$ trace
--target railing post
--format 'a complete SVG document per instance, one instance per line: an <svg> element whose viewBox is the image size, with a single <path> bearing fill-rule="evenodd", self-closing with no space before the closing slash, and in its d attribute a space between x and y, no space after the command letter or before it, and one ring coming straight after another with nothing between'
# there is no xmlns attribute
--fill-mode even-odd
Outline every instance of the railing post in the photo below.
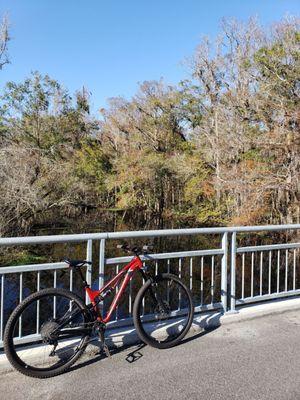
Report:
<svg viewBox="0 0 300 400"><path fill-rule="evenodd" d="M104 276L105 258L105 239L101 239L100 241L99 260L99 290L104 284ZM100 305L101 312L103 312L103 304Z"/></svg>
<svg viewBox="0 0 300 400"><path fill-rule="evenodd" d="M87 241L86 256L86 260L90 262L92 262L92 241L91 239ZM92 282L92 265L87 265L86 272L86 280L87 284L91 286ZM86 295L86 303L87 305L90 301L90 300L87 294Z"/></svg>
<svg viewBox="0 0 300 400"><path fill-rule="evenodd" d="M232 232L231 243L231 260L230 277L231 281L230 282L230 312L236 312L235 308L236 304L236 232Z"/></svg>
<svg viewBox="0 0 300 400"><path fill-rule="evenodd" d="M2 274L1 277L1 294L0 311L0 339L1 343L3 339L3 328L4 320L3 322L4 314L4 283L5 275Z"/></svg>
<svg viewBox="0 0 300 400"><path fill-rule="evenodd" d="M227 276L228 270L227 272L228 262L228 234L226 231L222 236L222 246L223 254L221 264L221 301L223 308L224 312L228 311L227 310Z"/></svg>

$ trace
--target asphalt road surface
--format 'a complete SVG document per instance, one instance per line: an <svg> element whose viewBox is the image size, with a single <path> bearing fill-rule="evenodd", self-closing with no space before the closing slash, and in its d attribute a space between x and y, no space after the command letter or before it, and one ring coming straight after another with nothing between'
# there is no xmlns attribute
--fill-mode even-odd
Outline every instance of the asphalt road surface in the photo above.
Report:
<svg viewBox="0 0 300 400"><path fill-rule="evenodd" d="M21 400L38 400L117 399L173 399L206 399L239 399L260 400L269 399L296 400L300 399L300 310L298 310L222 326L212 331L203 332L187 338L177 347L166 350L159 350L148 347L136 346L120 350L112 355L112 359L96 357L85 357L70 371L57 377L44 380L29 378L12 371L0 376L0 399Z"/></svg>

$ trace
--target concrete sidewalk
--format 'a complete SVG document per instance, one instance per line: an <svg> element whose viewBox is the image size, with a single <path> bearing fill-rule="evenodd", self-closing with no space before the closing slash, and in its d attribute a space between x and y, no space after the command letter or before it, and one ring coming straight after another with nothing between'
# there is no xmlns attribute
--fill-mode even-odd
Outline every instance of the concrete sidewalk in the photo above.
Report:
<svg viewBox="0 0 300 400"><path fill-rule="evenodd" d="M195 315L190 332L191 335L200 333L206 330L211 330L221 326L236 323L240 323L248 320L265 317L274 314L280 314L288 311L300 309L300 298L290 298L288 299L275 300L265 303L245 306L239 309L237 313L228 313L216 312L214 311ZM122 327L117 329L108 330L106 334L106 342L111 349L131 346L141 342L136 332L133 327L126 328ZM84 355L93 357L95 354L99 353L100 345L96 337L88 346ZM0 374L7 373L13 369L7 360L5 355L2 350L0 353ZM31 358L34 358L34 346L27 351L31 353ZM170 325L168 325L163 329L168 329Z"/></svg>
<svg viewBox="0 0 300 400"><path fill-rule="evenodd" d="M236 313L227 312L225 314L220 311L212 311L195 315L191 329L191 333L198 333L204 330L208 330L216 328L222 325L241 322L274 314L280 314L287 311L300 309L300 297L294 297L296 298L282 299L278 299L258 304L252 304L238 308ZM121 328L113 330L107 332L107 342L110 347L119 347L132 345L139 342L139 339L133 327L125 329Z"/></svg>
<svg viewBox="0 0 300 400"><path fill-rule="evenodd" d="M79 400L88 398L105 400L132 399L155 400L201 400L295 400L300 399L300 317L299 300L294 299L262 306L250 307L235 315L218 316L212 314L205 319L201 318L194 324L199 333L193 332L176 347L165 350L159 350L146 346L123 347L114 351L111 359L88 355L82 359L68 372L57 377L45 380L39 380L26 377L16 372L10 372L0 375L0 398L14 400ZM201 323L216 329L199 332ZM217 327L217 320L222 323Z"/></svg>

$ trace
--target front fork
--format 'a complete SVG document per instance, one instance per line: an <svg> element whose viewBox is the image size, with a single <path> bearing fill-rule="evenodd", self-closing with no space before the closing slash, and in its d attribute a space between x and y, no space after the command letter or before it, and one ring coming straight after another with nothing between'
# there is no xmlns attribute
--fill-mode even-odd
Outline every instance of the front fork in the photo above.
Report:
<svg viewBox="0 0 300 400"><path fill-rule="evenodd" d="M155 304L160 305L158 306L163 307L163 303L158 293L155 294L153 288L155 284L155 280L148 272L143 269L140 269L141 274L145 282L149 280L151 281L150 291L150 295L154 303Z"/></svg>
<svg viewBox="0 0 300 400"><path fill-rule="evenodd" d="M150 279L153 283L153 280L152 276L144 269L142 268L139 270L145 282Z"/></svg>

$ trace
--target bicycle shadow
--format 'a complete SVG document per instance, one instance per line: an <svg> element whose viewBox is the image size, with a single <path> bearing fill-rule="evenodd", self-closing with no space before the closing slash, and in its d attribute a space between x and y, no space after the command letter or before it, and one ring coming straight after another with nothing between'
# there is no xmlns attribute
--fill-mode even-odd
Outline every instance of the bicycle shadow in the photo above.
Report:
<svg viewBox="0 0 300 400"><path fill-rule="evenodd" d="M104 351L100 351L87 360L81 361L79 361L79 363L74 365L66 371L63 373L67 373L90 365L102 360L109 359L105 353ZM131 351L126 355L125 359L128 363L132 363L143 357L143 354L139 351L147 345L141 342L142 343L137 344L135 349ZM110 355L112 357L118 354L123 352L127 349L132 349L133 345L129 345L125 346L126 345L118 347L112 348L109 349Z"/></svg>
<svg viewBox="0 0 300 400"><path fill-rule="evenodd" d="M191 341L196 340L216 330L221 326L220 319L223 314L221 311L217 313L209 314L201 318L197 319L197 315L193 322L191 330L188 334L188 336L178 343L175 347L181 346ZM140 351L144 348L148 346L141 342L135 345L122 345L124 346L110 348L110 354L112 358L119 353L126 352L126 348L132 350L123 357L129 364L136 362L141 359L145 355ZM87 359L80 362L71 367L66 373L91 365L97 362L108 358L106 354L100 350L91 358ZM167 328L167 333L172 333L168 330ZM133 351L131 347L135 347Z"/></svg>

